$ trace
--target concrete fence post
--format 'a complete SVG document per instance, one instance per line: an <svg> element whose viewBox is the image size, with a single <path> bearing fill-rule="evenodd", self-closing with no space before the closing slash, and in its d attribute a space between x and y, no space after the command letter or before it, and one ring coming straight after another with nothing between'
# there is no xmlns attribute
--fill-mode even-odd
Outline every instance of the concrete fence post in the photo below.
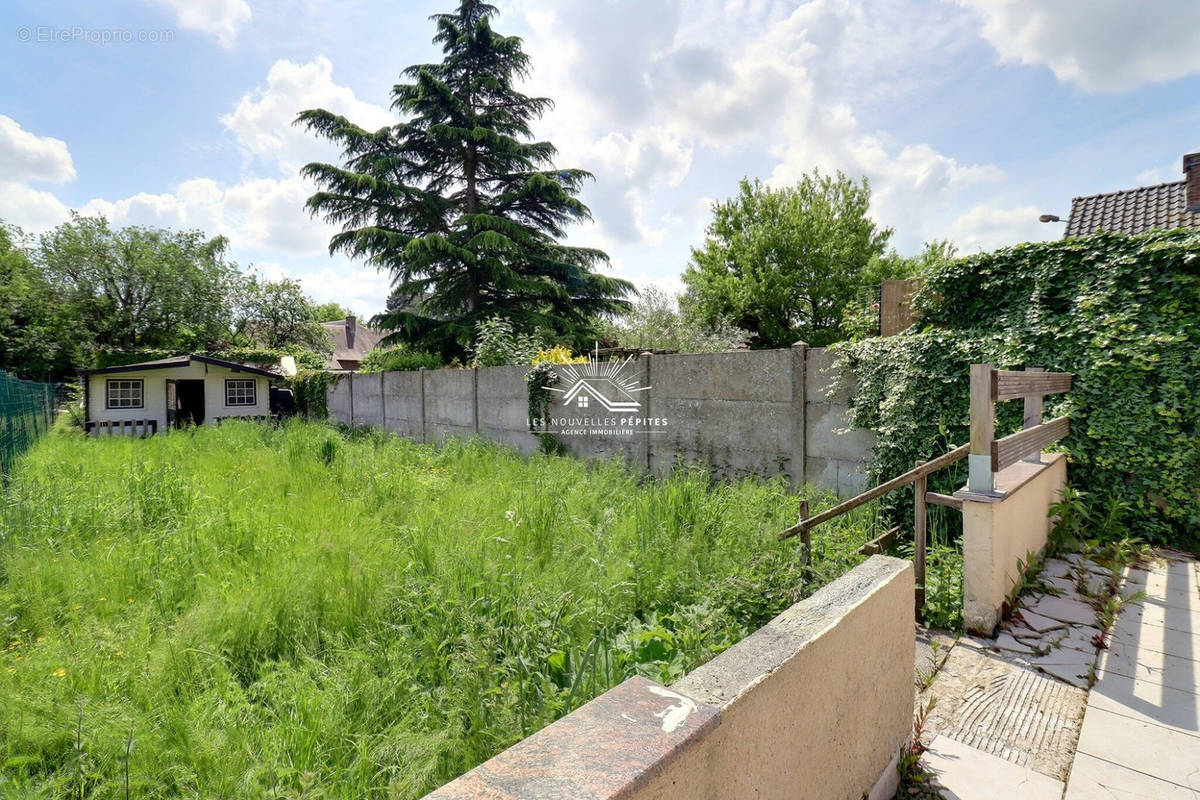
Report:
<svg viewBox="0 0 1200 800"><path fill-rule="evenodd" d="M644 397L645 417L649 418L651 414L651 394L652 390L651 379L651 362L652 354L647 351L642 354L643 367L642 372L642 384L645 388ZM652 469L652 437L649 425L644 425L643 439L645 452L645 464L646 472L650 473Z"/></svg>
<svg viewBox="0 0 1200 800"><path fill-rule="evenodd" d="M807 450L806 441L807 367L809 348L806 342L798 341L791 346L792 364L790 379L791 383L792 453L789 474L793 488L799 488L806 480L806 470Z"/></svg>
<svg viewBox="0 0 1200 800"><path fill-rule="evenodd" d="M425 444L428 440L427 425L426 396L426 367L419 367L420 385L420 393L419 397L420 401L420 408L421 442Z"/></svg>
<svg viewBox="0 0 1200 800"><path fill-rule="evenodd" d="M379 374L380 410L380 425L383 430L387 430L386 396L385 381L386 372L382 370Z"/></svg>
<svg viewBox="0 0 1200 800"><path fill-rule="evenodd" d="M473 417L473 428L476 435L480 434L479 396L479 367L472 367L472 395Z"/></svg>

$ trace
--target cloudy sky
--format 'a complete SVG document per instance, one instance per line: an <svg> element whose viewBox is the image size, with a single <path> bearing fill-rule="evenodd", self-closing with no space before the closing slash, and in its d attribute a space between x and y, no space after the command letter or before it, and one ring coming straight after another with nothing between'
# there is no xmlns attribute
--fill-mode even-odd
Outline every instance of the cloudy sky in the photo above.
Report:
<svg viewBox="0 0 1200 800"><path fill-rule="evenodd" d="M617 275L676 290L691 247L701 240L712 200L729 196L743 175L784 183L815 167L869 177L874 191L873 216L893 228L900 252L915 252L926 239L952 238L965 252L1061 234L1061 228L1036 222L1039 212L1067 213L1071 196L1179 179L1181 155L1200 149L1200 7L1196 0L691 0L501 0L496 29L523 37L535 68L525 89L557 101L535 132L559 146L561 165L588 168L598 179L584 193L596 220L571 234L574 241L606 248ZM367 315L382 309L388 279L326 251L330 229L301 208L311 189L297 174L300 164L335 157L328 147L289 125L299 110L324 106L371 128L389 122L389 91L403 66L438 58L428 17L453 1L334 2L330 0L5 0L0 18L0 218L36 233L63 220L71 208L116 222L199 229L229 236L235 260L269 275L292 274L319 300L338 300Z"/></svg>

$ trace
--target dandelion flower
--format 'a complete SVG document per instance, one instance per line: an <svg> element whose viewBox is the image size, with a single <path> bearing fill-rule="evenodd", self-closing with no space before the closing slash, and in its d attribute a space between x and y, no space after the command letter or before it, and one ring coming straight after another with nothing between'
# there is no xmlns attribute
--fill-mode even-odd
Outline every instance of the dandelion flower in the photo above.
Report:
<svg viewBox="0 0 1200 800"><path fill-rule="evenodd" d="M106 602L107 598L104 596L102 596L98 598L99 603L100 602Z"/></svg>
<svg viewBox="0 0 1200 800"><path fill-rule="evenodd" d="M53 673L54 677L61 678L65 677L66 673L65 668L60 667Z"/></svg>

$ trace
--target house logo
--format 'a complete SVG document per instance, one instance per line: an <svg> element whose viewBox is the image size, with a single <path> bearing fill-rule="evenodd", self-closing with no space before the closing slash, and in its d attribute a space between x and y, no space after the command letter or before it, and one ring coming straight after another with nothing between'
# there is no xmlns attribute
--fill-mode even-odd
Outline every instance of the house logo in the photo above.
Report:
<svg viewBox="0 0 1200 800"><path fill-rule="evenodd" d="M600 361L598 351L589 355L587 363L557 365L555 369L558 379L557 385L546 385L546 389L560 395L549 421L549 429L560 434L618 435L666 427L667 419L646 416L645 412L651 387L640 385L638 364L633 355L621 360Z"/></svg>
<svg viewBox="0 0 1200 800"><path fill-rule="evenodd" d="M642 407L635 395L650 390L650 386L640 387L635 377L625 373L632 360L629 356L623 361L599 362L595 356L590 356L587 364L565 365L558 368L561 381L568 385L568 389L547 388L563 394L562 405L579 409L590 409L599 408L609 412L636 412Z"/></svg>

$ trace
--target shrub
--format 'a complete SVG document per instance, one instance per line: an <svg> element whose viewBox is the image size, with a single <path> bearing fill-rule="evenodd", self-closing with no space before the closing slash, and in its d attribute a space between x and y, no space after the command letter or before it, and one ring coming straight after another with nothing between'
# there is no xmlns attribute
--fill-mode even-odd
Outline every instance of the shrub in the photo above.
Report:
<svg viewBox="0 0 1200 800"><path fill-rule="evenodd" d="M1126 523L1151 540L1194 547L1200 523L1200 295L1200 234L1180 230L1136 236L1106 234L1012 247L951 262L930 271L914 303L924 319L924 330L840 347L841 359L859 378L853 402L853 423L879 433L873 471L876 477L889 477L910 468L915 458L927 458L968 440L968 364L986 361L1002 368L1039 367L1076 374L1069 394L1047 398L1046 416L1070 414L1072 434L1060 444L1071 458L1072 481L1095 497L1128 509ZM1019 428L1020 402L998 404L997 436Z"/></svg>
<svg viewBox="0 0 1200 800"><path fill-rule="evenodd" d="M413 371L421 368L434 369L444 366L441 357L437 354L425 351L411 350L405 345L388 348L379 348L369 352L360 367L360 373L370 373L400 371Z"/></svg>
<svg viewBox="0 0 1200 800"><path fill-rule="evenodd" d="M493 316L477 324L475 344L472 348L472 359L471 366L481 367L530 364L540 348L539 340L529 333L517 331L510 320L499 316Z"/></svg>

